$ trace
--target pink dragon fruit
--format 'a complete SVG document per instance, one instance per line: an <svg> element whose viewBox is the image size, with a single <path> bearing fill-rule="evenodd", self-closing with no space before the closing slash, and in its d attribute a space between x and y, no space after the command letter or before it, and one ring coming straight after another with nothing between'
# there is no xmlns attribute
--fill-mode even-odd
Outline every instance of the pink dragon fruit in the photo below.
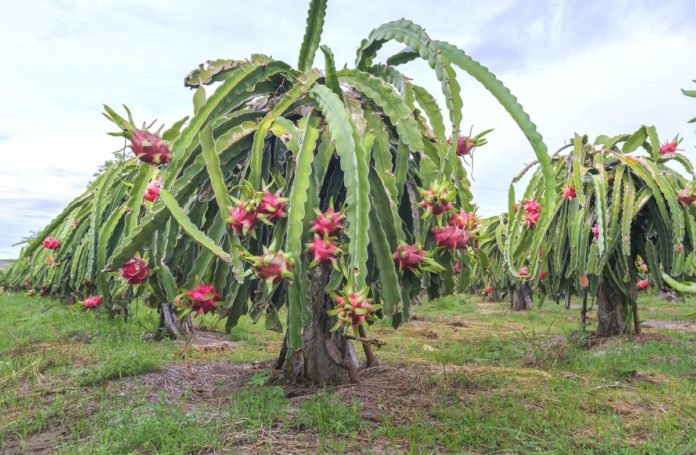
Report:
<svg viewBox="0 0 696 455"><path fill-rule="evenodd" d="M418 189L423 199L418 204L425 209L425 215L426 217L434 215L439 221L444 214L452 209L452 201L456 195L451 189L447 181L443 179L439 182L434 183L427 190L420 188Z"/></svg>
<svg viewBox="0 0 696 455"><path fill-rule="evenodd" d="M237 235L246 235L251 230L252 230L257 219L257 211L252 205L240 200L239 204L231 209L227 221L227 226Z"/></svg>
<svg viewBox="0 0 696 455"><path fill-rule="evenodd" d="M539 275L539 279L542 280L544 280L546 276L546 272L545 271L541 271Z"/></svg>
<svg viewBox="0 0 696 455"><path fill-rule="evenodd" d="M490 297L493 293L494 290L493 289L491 286L487 286L484 290L484 293L488 296Z"/></svg>
<svg viewBox="0 0 696 455"><path fill-rule="evenodd" d="M214 286L198 284L194 289L186 292L192 302L192 309L200 314L204 314L215 311L217 309L216 302L221 301L221 297Z"/></svg>
<svg viewBox="0 0 696 455"><path fill-rule="evenodd" d="M538 222L540 218L540 212L541 208L540 204L536 201L532 200L527 200L523 205L525 212L525 219L527 224L531 227L535 226Z"/></svg>
<svg viewBox="0 0 696 455"><path fill-rule="evenodd" d="M471 137L467 136L460 136L457 141L457 156L465 156L471 153L475 146L475 142Z"/></svg>
<svg viewBox="0 0 696 455"><path fill-rule="evenodd" d="M257 211L260 217L263 217L270 222L286 217L285 209L287 205L287 199L280 197L280 192L271 193L266 190L258 206Z"/></svg>
<svg viewBox="0 0 696 455"><path fill-rule="evenodd" d="M101 303L101 297L97 295L92 295L85 299L82 303L82 304L84 308L89 310L96 309Z"/></svg>
<svg viewBox="0 0 696 455"><path fill-rule="evenodd" d="M437 245L447 249L465 249L471 238L469 232L465 230L463 230L456 226L444 226L433 228L431 232Z"/></svg>
<svg viewBox="0 0 696 455"><path fill-rule="evenodd" d="M52 266L54 264L55 260L53 256L52 255L48 257L47 262L48 266Z"/></svg>
<svg viewBox="0 0 696 455"><path fill-rule="evenodd" d="M680 190L677 195L677 199L680 204L684 206L688 206L696 203L696 191L692 188L685 188Z"/></svg>
<svg viewBox="0 0 696 455"><path fill-rule="evenodd" d="M50 250L54 250L58 249L61 245L60 241L53 237L46 237L42 242L43 247Z"/></svg>
<svg viewBox="0 0 696 455"><path fill-rule="evenodd" d="M275 252L268 250L260 256L254 256L250 258L252 264L252 268L257 278L264 280L268 283L273 285L277 285L281 283L283 279L292 280L294 276L292 270L294 263L293 259L283 252L279 251Z"/></svg>
<svg viewBox="0 0 696 455"><path fill-rule="evenodd" d="M647 280L643 279L636 282L636 286L638 290L642 290L648 287L650 284L649 280Z"/></svg>
<svg viewBox="0 0 696 455"><path fill-rule="evenodd" d="M313 257L310 266L315 266L321 263L329 263L335 260L335 259L341 251L336 245L331 237L322 237L315 235L313 241L307 244L307 253Z"/></svg>
<svg viewBox="0 0 696 455"><path fill-rule="evenodd" d="M599 225L596 223L595 223L592 230L593 237L596 242L599 238L600 231L599 229Z"/></svg>
<svg viewBox="0 0 696 455"><path fill-rule="evenodd" d="M135 155L142 161L152 165L167 164L171 159L171 153L168 144L157 135L144 130L134 130L131 134L130 138L131 142L131 148Z"/></svg>
<svg viewBox="0 0 696 455"><path fill-rule="evenodd" d="M426 254L419 245L413 244L415 245L399 245L393 255L393 258L400 270L414 271L418 268L422 261L426 258Z"/></svg>
<svg viewBox="0 0 696 455"><path fill-rule="evenodd" d="M527 277L528 275L528 270L526 266L522 266L519 271L519 275L522 277Z"/></svg>
<svg viewBox="0 0 696 455"><path fill-rule="evenodd" d="M465 210L461 209L459 210L461 211L453 213L447 223L452 226L456 226L461 229L474 230L478 225L479 221L474 212L468 213Z"/></svg>
<svg viewBox="0 0 696 455"><path fill-rule="evenodd" d="M320 236L329 236L329 237L337 235L342 231L343 227L342 223L345 217L342 212L335 212L332 207L323 213L318 211L317 212L318 216L312 221L311 231Z"/></svg>
<svg viewBox="0 0 696 455"><path fill-rule="evenodd" d="M460 262L456 262L453 266L453 271L457 273L460 273L461 271L461 264Z"/></svg>
<svg viewBox="0 0 696 455"><path fill-rule="evenodd" d="M662 155L676 153L677 151L678 143L675 141L670 141L672 142L667 142L663 144L659 150L659 154Z"/></svg>
<svg viewBox="0 0 696 455"><path fill-rule="evenodd" d="M334 330L342 326L346 327L350 326L355 330L369 320L373 319L373 312L383 305L375 305L367 298L368 288L360 292L351 292L345 289L340 295L332 296L337 306L332 310L328 311L328 314L337 316L338 320L337 324L331 329Z"/></svg>
<svg viewBox="0 0 696 455"><path fill-rule="evenodd" d="M128 261L121 267L120 274L121 278L130 285L138 285L144 282L149 275L149 268L146 262L138 256L136 256Z"/></svg>
<svg viewBox="0 0 696 455"><path fill-rule="evenodd" d="M572 200L576 198L577 197L577 193L575 187L571 186L565 186L563 190L563 197L567 200Z"/></svg>
<svg viewBox="0 0 696 455"><path fill-rule="evenodd" d="M154 202L155 199L159 196L160 190L159 184L155 182L152 182L148 184L146 191L143 197L146 200L150 202Z"/></svg>

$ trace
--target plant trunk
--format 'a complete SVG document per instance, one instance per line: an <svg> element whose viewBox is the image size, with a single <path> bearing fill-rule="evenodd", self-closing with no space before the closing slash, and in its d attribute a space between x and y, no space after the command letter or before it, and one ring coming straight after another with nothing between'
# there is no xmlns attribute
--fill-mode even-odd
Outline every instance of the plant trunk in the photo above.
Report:
<svg viewBox="0 0 696 455"><path fill-rule="evenodd" d="M597 316L598 322L596 334L603 337L614 336L625 332L625 319L624 296L606 282L605 278L600 278L598 285L596 298L597 302Z"/></svg>
<svg viewBox="0 0 696 455"><path fill-rule="evenodd" d="M309 293L312 317L310 323L304 327L302 335L303 343L303 349L293 351L285 342L276 364L278 381L287 384L310 383L324 385L359 381L358 374L358 362L355 350L351 343L341 331L329 332L335 318L327 315L327 311L333 307L333 302L325 292L331 275L331 266L321 265L312 271Z"/></svg>
<svg viewBox="0 0 696 455"><path fill-rule="evenodd" d="M170 303L162 303L159 309L160 319L158 329L156 335L156 339L162 339L166 337L172 339L177 339L191 334L193 329L190 315L186 316L183 321L178 321L174 309L174 305Z"/></svg>
<svg viewBox="0 0 696 455"><path fill-rule="evenodd" d="M531 308L533 303L531 289L528 283L523 282L517 286L511 286L510 291L510 303L512 310L517 311L523 311L527 310Z"/></svg>

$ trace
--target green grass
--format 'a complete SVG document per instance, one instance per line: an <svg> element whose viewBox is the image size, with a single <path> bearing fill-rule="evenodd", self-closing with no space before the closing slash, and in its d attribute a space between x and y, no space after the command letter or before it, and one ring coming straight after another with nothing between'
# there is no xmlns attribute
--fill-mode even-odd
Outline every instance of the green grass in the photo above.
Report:
<svg viewBox="0 0 696 455"><path fill-rule="evenodd" d="M696 332L648 329L642 338L621 337L586 348L586 337L579 332L577 303L569 310L549 302L528 312L512 313L505 303L481 303L476 296L454 296L416 306L416 320L394 331L383 321L370 329L370 335L388 342L377 354L382 363L417 366L407 369L414 378L412 389L401 390L405 399L374 386L370 400L332 389L288 397L281 387L266 385L270 372L264 364L211 380L195 387L186 386L181 398L173 400L165 387L156 387L138 378L147 373L165 374L172 367L220 362L245 363L272 360L279 348L282 336L244 318L229 336L233 348L221 351L199 351L184 343L150 340L158 318L151 310L137 305L127 321L34 297L6 294L0 298L0 453L41 450L60 453L151 453L248 452L277 453L281 449L298 453L570 453L696 453ZM696 298L682 303L666 303L653 296L643 296L640 303L642 319L677 320L696 309ZM199 321L207 327L220 329L224 324L211 316ZM208 391L231 384L230 392L209 396Z"/></svg>

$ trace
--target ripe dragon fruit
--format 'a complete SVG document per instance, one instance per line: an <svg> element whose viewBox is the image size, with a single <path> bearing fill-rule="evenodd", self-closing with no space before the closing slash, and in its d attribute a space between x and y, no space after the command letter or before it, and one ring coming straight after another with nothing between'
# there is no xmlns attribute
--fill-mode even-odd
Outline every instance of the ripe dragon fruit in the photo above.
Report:
<svg viewBox="0 0 696 455"><path fill-rule="evenodd" d="M451 189L447 181L443 179L441 181L434 183L426 190L422 188L417 188L423 198L418 204L425 209L425 217L435 216L439 221L444 214L452 209L452 201L456 195Z"/></svg>
<svg viewBox="0 0 696 455"><path fill-rule="evenodd" d="M356 330L367 321L374 319L373 312L382 307L382 304L376 305L367 297L370 288L366 288L359 292L352 292L348 288L338 295L332 295L332 298L336 304L335 308L326 312L330 315L336 316L338 320L331 330L334 331L341 327L351 327Z"/></svg>
<svg viewBox="0 0 696 455"><path fill-rule="evenodd" d="M459 273L461 272L461 264L462 263L458 262L453 265L453 270L454 272Z"/></svg>
<svg viewBox="0 0 696 455"><path fill-rule="evenodd" d="M313 257L310 266L313 267L321 263L329 263L335 260L335 258L339 255L340 250L334 242L332 237L322 237L315 235L313 241L307 244L307 253Z"/></svg>
<svg viewBox="0 0 696 455"><path fill-rule="evenodd" d="M678 143L675 141L670 141L672 142L667 142L662 145L659 150L659 154L662 155L670 154L678 152L677 151Z"/></svg>
<svg viewBox="0 0 696 455"><path fill-rule="evenodd" d="M642 290L648 287L650 284L649 280L647 280L643 279L636 282L636 286L638 290Z"/></svg>
<svg viewBox="0 0 696 455"><path fill-rule="evenodd" d="M419 245L399 245L393 255L393 258L400 270L412 271L418 268L420 264L425 258L426 254Z"/></svg>
<svg viewBox="0 0 696 455"><path fill-rule="evenodd" d="M522 266L519 271L519 275L522 277L527 277L528 275L528 270L526 266Z"/></svg>
<svg viewBox="0 0 696 455"><path fill-rule="evenodd" d="M214 286L198 284L194 289L186 292L192 303L192 310L200 314L204 314L215 311L217 309L216 302L221 301L221 297Z"/></svg>
<svg viewBox="0 0 696 455"><path fill-rule="evenodd" d="M278 219L286 217L285 209L287 205L287 199L280 197L280 192L272 193L265 191L257 209L260 218L264 219L270 222L272 222Z"/></svg>
<svg viewBox="0 0 696 455"><path fill-rule="evenodd" d="M486 286L488 287L484 288L484 293L488 296L490 297L493 293L494 290L493 289L491 286Z"/></svg>
<svg viewBox="0 0 696 455"><path fill-rule="evenodd" d="M131 145L131 149L138 158L145 163L153 165L166 164L171 161L171 154L168 143L162 140L158 135L142 130L135 130L130 134Z"/></svg>
<svg viewBox="0 0 696 455"><path fill-rule="evenodd" d="M457 141L457 156L465 156L471 153L476 146L474 141L471 137L467 136L460 136Z"/></svg>
<svg viewBox="0 0 696 455"><path fill-rule="evenodd" d="M461 211L453 213L447 223L451 226L456 226L462 229L473 230L479 225L479 221L474 212L468 213L462 209L459 210Z"/></svg>
<svg viewBox="0 0 696 455"><path fill-rule="evenodd" d="M53 237L46 237L42 242L43 247L50 250L54 250L58 249L61 245L60 241Z"/></svg>
<svg viewBox="0 0 696 455"><path fill-rule="evenodd" d="M155 182L152 182L148 184L146 191L143 197L146 200L150 202L154 202L155 199L159 196L160 190L159 184Z"/></svg>
<svg viewBox="0 0 696 455"><path fill-rule="evenodd" d="M250 256L247 260L251 262L253 270L257 278L263 280L272 285L277 285L281 283L283 279L292 280L294 276L292 270L294 263L293 259L289 257L286 253L279 251L275 252L267 249L261 256Z"/></svg>
<svg viewBox="0 0 696 455"><path fill-rule="evenodd" d="M683 206L687 206L692 205L696 203L696 191L692 188L684 188L678 192L677 197L678 202Z"/></svg>
<svg viewBox="0 0 696 455"><path fill-rule="evenodd" d="M130 285L138 285L144 282L149 275L149 268L146 262L138 256L136 256L128 261L121 267L120 274L121 278Z"/></svg>
<svg viewBox="0 0 696 455"><path fill-rule="evenodd" d="M675 250L676 253L679 254L683 253L684 250L682 246L677 246Z"/></svg>
<svg viewBox="0 0 696 455"><path fill-rule="evenodd" d="M101 303L101 297L97 295L92 295L85 299L82 303L82 304L84 308L89 310L96 309Z"/></svg>
<svg viewBox="0 0 696 455"><path fill-rule="evenodd" d="M240 201L239 204L231 209L227 221L227 226L237 235L246 235L251 230L252 230L257 219L257 212L254 204L243 201Z"/></svg>
<svg viewBox="0 0 696 455"><path fill-rule="evenodd" d="M599 226L596 222L592 228L592 232L594 240L596 241L599 239L600 229L599 231Z"/></svg>
<svg viewBox="0 0 696 455"><path fill-rule="evenodd" d="M539 275L539 279L542 280L544 280L546 276L546 272L545 271L541 271Z"/></svg>
<svg viewBox="0 0 696 455"><path fill-rule="evenodd" d="M540 218L540 212L541 208L540 204L536 201L532 200L528 200L524 202L523 207L525 211L525 220L527 224L531 227L535 226L538 222Z"/></svg>
<svg viewBox="0 0 696 455"><path fill-rule="evenodd" d="M437 245L446 249L454 250L455 249L464 249L472 238L467 230L463 230L456 226L443 226L433 228L431 232Z"/></svg>
<svg viewBox="0 0 696 455"><path fill-rule="evenodd" d="M407 271L419 276L426 271L433 273L439 273L446 270L433 259L427 251L423 250L421 246L417 244L410 245L404 244L400 244L396 249L392 257L395 263L401 271Z"/></svg>
<svg viewBox="0 0 696 455"><path fill-rule="evenodd" d="M345 217L342 212L336 212L330 207L327 211L323 212L317 211L317 217L312 222L311 231L320 236L329 236L329 237L337 235L341 232L343 228L342 223Z"/></svg>
<svg viewBox="0 0 696 455"><path fill-rule="evenodd" d="M565 186L563 190L563 197L567 200L572 200L576 198L577 197L577 193L575 187L571 186Z"/></svg>

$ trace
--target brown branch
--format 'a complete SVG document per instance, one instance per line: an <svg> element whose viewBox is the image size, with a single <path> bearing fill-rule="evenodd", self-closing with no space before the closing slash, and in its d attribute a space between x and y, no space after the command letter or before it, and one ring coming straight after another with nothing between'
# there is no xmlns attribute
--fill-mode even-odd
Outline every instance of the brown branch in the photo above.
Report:
<svg viewBox="0 0 696 455"><path fill-rule="evenodd" d="M360 342L364 344L378 346L376 347L381 347L386 345L387 343L383 341L377 339L373 339L361 337L357 337L352 335L345 334L346 338Z"/></svg>

